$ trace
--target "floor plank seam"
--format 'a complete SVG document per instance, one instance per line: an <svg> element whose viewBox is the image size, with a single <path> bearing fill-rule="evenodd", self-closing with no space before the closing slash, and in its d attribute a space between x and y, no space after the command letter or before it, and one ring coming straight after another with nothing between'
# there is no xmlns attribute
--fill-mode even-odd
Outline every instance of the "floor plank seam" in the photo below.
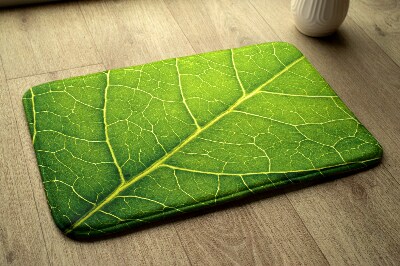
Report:
<svg viewBox="0 0 400 266"><path fill-rule="evenodd" d="M369 41L376 44L379 49L381 53L385 54L390 60L391 61L400 69L400 65L383 49L379 43L372 39L372 37L366 32L362 26L358 24L356 20L353 19L351 15L348 15L346 19L350 19L352 23L354 23L360 29L361 29L364 34Z"/></svg>
<svg viewBox="0 0 400 266"><path fill-rule="evenodd" d="M172 225L174 228L176 234L179 240L179 242L180 242L184 252L188 260L190 265L194 265L193 264L191 260L185 245L184 245L182 240L176 227L176 224L172 224ZM175 223L174 221L173 223Z"/></svg>
<svg viewBox="0 0 400 266"><path fill-rule="evenodd" d="M309 235L314 242L315 244L327 263L329 264L327 265L331 265L331 264L327 258L325 254L322 250L320 246L317 242L313 235L311 233L309 229L306 225L304 221L290 199L286 193L285 196L289 202L293 209L296 213L301 222Z"/></svg>
<svg viewBox="0 0 400 266"><path fill-rule="evenodd" d="M395 177L388 168L385 163L381 163L381 164L384 169L395 181L398 185L400 185L400 181L395 178Z"/></svg>
<svg viewBox="0 0 400 266"><path fill-rule="evenodd" d="M79 9L80 12L83 18L86 28L87 32L88 32L92 42L93 46L95 47L96 53L97 56L100 57L102 66L105 68L103 69L107 69L107 68L105 64L105 61L101 53L94 40L92 33L89 28L89 26L87 22L87 20L82 10L81 5L77 0L76 4L78 5Z"/></svg>
<svg viewBox="0 0 400 266"><path fill-rule="evenodd" d="M39 224L43 240L45 244L46 247L47 245L46 239L45 237L43 228L43 224L41 221L39 213L39 209L37 204L37 200L33 188L31 174L26 164L25 166L26 172L28 173L30 185L30 190L32 194L33 200L34 200L37 217ZM23 145L22 138L20 130L18 126L18 121L17 121L14 108L13 107L11 111L14 119L14 124L18 134L19 142L22 151L24 156L22 157L27 158L27 156L23 148ZM12 102L11 94L8 83L6 81L6 88L8 99L12 104ZM51 262L49 253L47 247L46 250L46 254L49 265L51 265ZM2 65L2 60L0 56L0 65ZM2 70L5 77L5 72L3 68Z"/></svg>
<svg viewBox="0 0 400 266"><path fill-rule="evenodd" d="M165 2L165 0L162 0L164 5L170 14L173 19L175 23L179 28L185 38L187 42L191 48L193 53L199 52L195 50L192 44L188 38L186 34L183 30L181 26L177 20L176 20L169 7Z"/></svg>
<svg viewBox="0 0 400 266"><path fill-rule="evenodd" d="M250 0L249 3L261 19L268 25L270 29L279 41L283 41L277 33L264 17L259 11L254 4L252 0Z"/></svg>
<svg viewBox="0 0 400 266"><path fill-rule="evenodd" d="M97 66L99 65L103 67L104 67L104 65L101 61L100 63L98 63L86 65L75 67L63 69L55 70L56 71L41 72L24 76L13 77L11 78L6 78L7 81L17 80L20 79L32 77L49 74L62 72L65 71L75 70L78 69L85 68L93 66Z"/></svg>

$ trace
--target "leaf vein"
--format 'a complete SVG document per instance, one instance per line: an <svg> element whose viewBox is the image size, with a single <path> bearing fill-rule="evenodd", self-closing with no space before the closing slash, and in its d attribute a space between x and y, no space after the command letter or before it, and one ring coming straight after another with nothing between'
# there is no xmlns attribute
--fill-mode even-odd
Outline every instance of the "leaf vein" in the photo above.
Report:
<svg viewBox="0 0 400 266"><path fill-rule="evenodd" d="M232 65L235 72L235 76L241 88L242 92L243 97L245 94L246 96L246 91L242 83L238 73L238 70L235 63L234 56L234 51L235 50L231 49L230 48L231 54Z"/></svg>
<svg viewBox="0 0 400 266"><path fill-rule="evenodd" d="M33 131L32 142L34 146L37 132L36 123L37 123L36 120L36 115L35 104L34 97L35 95L32 88L30 88L31 96L32 109L33 115Z"/></svg>
<svg viewBox="0 0 400 266"><path fill-rule="evenodd" d="M110 84L110 71L107 71L106 74L107 79L107 83L105 88L104 97L103 116L104 127L106 140L107 145L112 157L114 163L118 171L120 179L121 179L121 183L124 184L126 181L123 174L122 170L118 162L116 157L112 146L110 142L109 134L108 129L109 125L107 123L107 105L108 91Z"/></svg>
<svg viewBox="0 0 400 266"><path fill-rule="evenodd" d="M197 129L201 128L200 127L198 123L196 118L195 118L188 105L184 96L182 86L181 80L181 76L178 63L178 58L176 58L176 65L175 63L178 78L178 82L179 88L183 103L184 104L186 109L191 117Z"/></svg>

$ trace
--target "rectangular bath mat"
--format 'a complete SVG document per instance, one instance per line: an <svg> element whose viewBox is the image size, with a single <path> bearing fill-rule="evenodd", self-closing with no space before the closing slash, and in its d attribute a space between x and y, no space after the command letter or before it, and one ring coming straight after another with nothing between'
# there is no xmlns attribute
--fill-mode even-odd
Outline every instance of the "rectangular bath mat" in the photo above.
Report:
<svg viewBox="0 0 400 266"><path fill-rule="evenodd" d="M383 151L375 139L356 118L299 50L287 43L275 42L233 49L179 58L56 81L33 87L24 94L23 102L37 159L53 218L61 230L72 237L89 237L112 233L178 214L215 205L251 194L291 184L357 170L379 163Z"/></svg>

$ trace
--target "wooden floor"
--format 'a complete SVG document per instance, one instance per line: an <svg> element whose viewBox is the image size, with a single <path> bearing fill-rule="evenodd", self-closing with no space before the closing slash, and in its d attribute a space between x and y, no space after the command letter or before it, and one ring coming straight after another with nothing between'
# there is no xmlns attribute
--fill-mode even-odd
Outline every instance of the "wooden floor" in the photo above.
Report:
<svg viewBox="0 0 400 266"><path fill-rule="evenodd" d="M400 0L352 0L349 15L337 34L329 38L319 39L305 37L296 30L290 15L290 0L133 0L129 1L86 1L57 3L0 10L0 265L104 265L123 264L186 265L252 264L321 265L400 265L400 4ZM263 196L237 204L231 204L216 211L196 215L151 227L117 237L93 242L78 242L63 236L54 225L46 202L21 103L22 94L33 85L57 79L179 56L276 40L291 42L301 49L363 123L377 137L384 149L383 163L371 170L333 181L268 197Z"/></svg>

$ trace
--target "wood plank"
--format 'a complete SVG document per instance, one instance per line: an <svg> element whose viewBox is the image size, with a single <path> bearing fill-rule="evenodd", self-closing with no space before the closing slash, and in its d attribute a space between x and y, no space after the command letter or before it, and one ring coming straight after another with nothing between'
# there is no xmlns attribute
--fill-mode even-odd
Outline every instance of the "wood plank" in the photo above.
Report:
<svg viewBox="0 0 400 266"><path fill-rule="evenodd" d="M3 68L0 60L0 165L0 218L0 265L15 264L22 265L28 262L38 265L46 265L50 262L46 251L37 209L34 196L31 185L31 177L25 165L25 159L23 150L18 133L13 107L5 78Z"/></svg>
<svg viewBox="0 0 400 266"><path fill-rule="evenodd" d="M377 1L375 0L365 0L361 1L351 1L349 12L349 16L389 55L398 66L400 66L400 52L398 47L400 40L400 2L396 0Z"/></svg>
<svg viewBox="0 0 400 266"><path fill-rule="evenodd" d="M295 207L307 227L328 260L330 264L373 265L383 264L390 265L396 265L400 260L400 207L396 202L400 201L399 184L389 175L383 166L365 172L347 177L339 180L288 194L290 201Z"/></svg>
<svg viewBox="0 0 400 266"><path fill-rule="evenodd" d="M183 221L176 225L177 230L191 260L195 264L219 264L223 263L254 264L295 264L300 261L306 264L327 264L326 260L302 223L286 196L280 196L238 207L227 209L203 216L197 218L196 224L201 226L201 231L194 230L191 221ZM167 0L166 2L169 9L180 26L197 53L218 49L221 49L274 40L278 39L271 29L248 2L240 1L189 1Z"/></svg>
<svg viewBox="0 0 400 266"><path fill-rule="evenodd" d="M192 46L197 53L243 46L258 43L269 41L279 40L270 27L254 10L252 6L246 1L212 1L208 0L200 1L190 1L164 0L170 11L190 42Z"/></svg>
<svg viewBox="0 0 400 266"><path fill-rule="evenodd" d="M7 78L13 78L20 77L83 66L100 63L101 59L98 55L89 33L86 28L84 19L77 5L73 3L56 3L34 6L11 8L0 10L0 34L1 38L0 45L0 54L2 58L5 72Z"/></svg>
<svg viewBox="0 0 400 266"><path fill-rule="evenodd" d="M257 201L244 200L245 204L238 202L228 204L226 208L218 208L211 213L204 214L193 219L178 221L175 226L191 262L196 265L294 265L299 263L310 265L324 265L328 263L313 239L310 235L285 195L281 195L266 199L259 197Z"/></svg>
<svg viewBox="0 0 400 266"><path fill-rule="evenodd" d="M376 264L383 262L397 264L399 251L399 209L393 203L398 201L399 182L393 176L398 176L398 168L396 164L399 159L398 141L399 131L399 100L399 91L398 66L374 43L363 32L349 17L337 35L329 38L319 39L306 37L296 30L291 20L281 20L282 17L290 18L289 1L274 1L252 0L253 5L280 37L282 40L291 42L301 49L359 118L384 146L385 156L382 165L370 171L287 195L330 263L363 264Z"/></svg>
<svg viewBox="0 0 400 266"><path fill-rule="evenodd" d="M40 222L45 229L44 236L49 256L51 261L61 265L80 265L84 264L93 265L100 262L103 264L114 264L125 265L134 262L138 264L162 264L171 265L188 263L184 250L175 231L174 227L166 225L147 229L111 239L86 243L72 240L64 236L56 227L52 220L47 203L30 137L26 123L21 100L23 93L29 88L34 85L53 80L96 72L104 70L102 64L89 67L81 68L22 78L14 79L8 81L12 97L12 101L16 114L16 119L23 145L24 151L25 162L13 168L17 169L26 164L29 170L40 217Z"/></svg>
<svg viewBox="0 0 400 266"><path fill-rule="evenodd" d="M83 1L79 3L84 16L88 24L88 27L92 35L107 69L141 64L164 59L191 54L192 50L185 37L169 13L162 0L146 1L148 0L140 0L138 1Z"/></svg>

